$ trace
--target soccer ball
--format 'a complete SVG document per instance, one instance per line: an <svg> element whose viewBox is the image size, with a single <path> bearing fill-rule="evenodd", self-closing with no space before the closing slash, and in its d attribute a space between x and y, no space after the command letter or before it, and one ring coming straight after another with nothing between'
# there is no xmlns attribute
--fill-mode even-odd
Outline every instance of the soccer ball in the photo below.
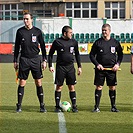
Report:
<svg viewBox="0 0 133 133"><path fill-rule="evenodd" d="M62 111L69 112L71 111L71 105L68 101L64 101L62 102L61 102L60 106L62 109Z"/></svg>

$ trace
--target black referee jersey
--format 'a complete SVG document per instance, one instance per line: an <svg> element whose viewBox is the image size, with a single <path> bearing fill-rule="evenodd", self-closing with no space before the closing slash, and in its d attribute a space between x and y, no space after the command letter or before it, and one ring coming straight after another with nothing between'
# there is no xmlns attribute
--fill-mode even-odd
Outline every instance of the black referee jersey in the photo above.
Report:
<svg viewBox="0 0 133 133"><path fill-rule="evenodd" d="M80 57L78 47L78 42L74 39L69 39L67 40L62 37L61 37L57 39L53 42L53 43L49 53L49 59L48 57L49 63L49 67L52 67L52 60L54 52L57 51L57 57L56 61L57 65L66 66L66 65L70 65L74 63L74 58L73 54L75 54L76 59L78 67L81 67Z"/></svg>
<svg viewBox="0 0 133 133"><path fill-rule="evenodd" d="M107 68L107 67L111 68L112 67L117 63L121 64L120 63L122 62L123 56L122 48L120 44L116 39L112 38L111 39L107 41L102 38L101 38L97 40L96 40L93 45L90 53L90 58L93 64L96 66L99 64L103 65L102 66Z"/></svg>
<svg viewBox="0 0 133 133"><path fill-rule="evenodd" d="M36 27L33 26L32 28L28 30L28 29L24 27L26 26L22 27L17 30L15 43L14 56L14 62L17 62L17 60L19 52L20 51L22 57L30 58L34 58L37 57L40 51L40 49L41 47L42 55L42 59L45 60L46 58L46 52L44 40L42 35L42 31ZM39 48L39 44L40 44L40 48Z"/></svg>

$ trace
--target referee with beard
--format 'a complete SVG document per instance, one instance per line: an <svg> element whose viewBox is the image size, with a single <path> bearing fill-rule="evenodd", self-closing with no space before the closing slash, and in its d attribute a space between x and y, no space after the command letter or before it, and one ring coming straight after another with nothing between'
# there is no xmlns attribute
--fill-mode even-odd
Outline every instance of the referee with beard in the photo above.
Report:
<svg viewBox="0 0 133 133"><path fill-rule="evenodd" d="M56 68L55 82L56 86L55 95L55 101L56 105L55 112L61 112L61 109L59 105L61 97L61 92L63 85L64 80L66 79L66 83L68 87L69 91L69 95L72 103L72 111L74 112L78 112L78 110L76 104L76 94L75 90L76 78L74 64L74 53L75 55L78 67L78 71L77 69L78 75L81 75L82 71L81 66L80 57L78 49L78 42L74 39L72 39L73 31L72 33L72 28L68 26L64 26L62 29L62 37L59 38L54 41L50 50L48 58L49 68L50 72L54 72L54 68L52 66L52 60L54 52L57 51Z"/></svg>
<svg viewBox="0 0 133 133"><path fill-rule="evenodd" d="M25 13L23 17L23 19L25 26L22 27L17 30L16 37L14 53L14 66L15 70L18 70L18 78L20 79L19 82L17 94L18 96L18 102L16 105L17 107L16 112L20 112L22 111L21 109L22 101L24 93L24 88L26 84L26 81L29 75L30 70L31 72L35 82L37 93L40 105L40 112L46 112L46 111L43 100L43 93L42 80L43 76L42 73L42 69L46 69L47 64L45 63L47 62L46 57L46 52L44 40L42 35L42 31L36 27L32 26L33 18L32 14L28 13ZM39 55L40 50L39 48L39 44L42 52L42 61ZM19 51L20 53L20 57L18 60ZM33 97L30 95L29 93L29 97ZM18 65L18 61L19 59L19 63Z"/></svg>

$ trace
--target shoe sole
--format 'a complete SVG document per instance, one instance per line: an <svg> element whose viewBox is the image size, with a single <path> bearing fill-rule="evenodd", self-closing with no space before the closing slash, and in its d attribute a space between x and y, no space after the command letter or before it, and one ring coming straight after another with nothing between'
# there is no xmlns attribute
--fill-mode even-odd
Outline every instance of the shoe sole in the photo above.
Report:
<svg viewBox="0 0 133 133"><path fill-rule="evenodd" d="M100 111L91 111L94 113L100 113Z"/></svg>
<svg viewBox="0 0 133 133"><path fill-rule="evenodd" d="M112 111L111 109L111 112L116 112L116 113L121 111Z"/></svg>
<svg viewBox="0 0 133 133"><path fill-rule="evenodd" d="M21 113L23 111L21 110L16 110L16 113Z"/></svg>
<svg viewBox="0 0 133 133"><path fill-rule="evenodd" d="M97 110L92 110L92 112L97 113L101 112L100 111L100 110L95 111Z"/></svg>
<svg viewBox="0 0 133 133"><path fill-rule="evenodd" d="M62 111L61 110L59 111L54 110L56 111L53 112L57 113L61 113Z"/></svg>
<svg viewBox="0 0 133 133"><path fill-rule="evenodd" d="M73 113L78 113L78 110L74 111L72 110Z"/></svg>
<svg viewBox="0 0 133 133"><path fill-rule="evenodd" d="M40 113L46 113L48 111L46 110L40 110Z"/></svg>

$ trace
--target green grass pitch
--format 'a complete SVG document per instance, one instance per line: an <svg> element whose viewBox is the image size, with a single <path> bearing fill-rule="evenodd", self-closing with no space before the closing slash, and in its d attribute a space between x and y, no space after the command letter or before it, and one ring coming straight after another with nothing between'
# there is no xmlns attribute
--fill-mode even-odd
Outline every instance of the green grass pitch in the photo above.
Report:
<svg viewBox="0 0 133 133"><path fill-rule="evenodd" d="M94 94L95 86L93 85L94 71L94 67L92 63L82 63L82 70L83 72L81 76L77 76L77 85L75 86L77 95L77 102L79 113L72 113L64 112L64 115L66 122L67 133L132 133L133 131L133 78L130 72L130 63L122 63L121 68L122 70L117 73L118 78L117 93L117 97L116 101L117 107L120 111L119 113L114 113L110 112L110 102L108 94L108 89L105 83L101 99L100 107L101 113L93 113L91 112L94 106ZM32 77L30 75L27 81L25 88L25 92L22 105L22 113L15 113L17 98L17 85L15 82L16 77L15 72L13 68L13 63L0 63L0 133L59 133L59 126L58 115L54 111L54 105L55 107L54 98L54 87L52 73L48 72L48 67L44 72L43 85L45 97L45 101L46 107L48 111L47 113L39 113L39 103L36 95L36 91ZM64 83L61 100L70 102L68 90L66 85ZM75 65L77 70L76 63Z"/></svg>

